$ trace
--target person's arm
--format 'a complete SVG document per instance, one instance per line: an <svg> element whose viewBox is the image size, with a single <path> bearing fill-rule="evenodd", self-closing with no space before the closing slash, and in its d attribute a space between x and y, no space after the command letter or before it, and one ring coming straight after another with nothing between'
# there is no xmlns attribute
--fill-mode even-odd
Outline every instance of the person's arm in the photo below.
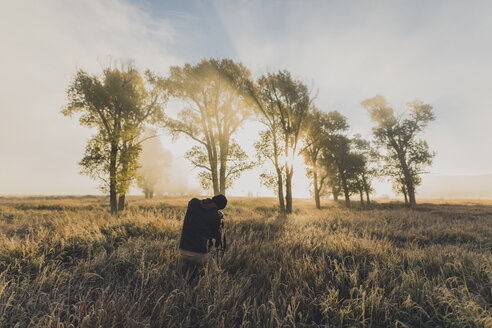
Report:
<svg viewBox="0 0 492 328"><path fill-rule="evenodd" d="M211 223L211 237L216 240L218 241L220 240L221 232L221 222L223 215L220 211L217 211L213 217L213 219Z"/></svg>

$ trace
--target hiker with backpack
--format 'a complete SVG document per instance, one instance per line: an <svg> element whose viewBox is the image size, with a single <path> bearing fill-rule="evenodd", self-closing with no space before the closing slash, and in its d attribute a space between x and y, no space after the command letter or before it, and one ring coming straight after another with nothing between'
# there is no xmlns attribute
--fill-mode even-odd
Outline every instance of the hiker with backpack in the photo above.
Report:
<svg viewBox="0 0 492 328"><path fill-rule="evenodd" d="M218 250L225 249L225 239L222 238L223 214L219 211L226 207L227 200L224 195L220 194L210 198L200 200L195 197L189 201L183 224L179 248L179 265L183 274L188 275L188 282L193 281L209 262L214 263L209 252L212 247L212 239L215 239L215 246Z"/></svg>

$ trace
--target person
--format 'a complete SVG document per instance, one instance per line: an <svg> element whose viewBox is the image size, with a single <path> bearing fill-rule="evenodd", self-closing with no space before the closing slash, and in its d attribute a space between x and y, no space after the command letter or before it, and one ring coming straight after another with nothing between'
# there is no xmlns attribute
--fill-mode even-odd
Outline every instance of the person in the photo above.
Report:
<svg viewBox="0 0 492 328"><path fill-rule="evenodd" d="M183 224L179 247L179 265L183 274L188 275L188 282L194 281L206 265L211 259L207 243L212 239L216 239L216 246L219 245L221 238L221 227L222 213L219 211L226 207L227 203L227 199L224 195L220 194L213 197L200 200L196 198L191 199L188 204Z"/></svg>

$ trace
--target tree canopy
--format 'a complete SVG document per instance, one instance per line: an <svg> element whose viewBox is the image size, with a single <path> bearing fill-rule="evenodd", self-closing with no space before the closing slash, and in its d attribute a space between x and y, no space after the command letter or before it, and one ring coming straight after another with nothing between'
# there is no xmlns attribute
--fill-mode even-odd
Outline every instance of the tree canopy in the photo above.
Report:
<svg viewBox="0 0 492 328"><path fill-rule="evenodd" d="M219 193L225 194L226 190L239 175L243 171L252 167L253 163L247 162L247 156L240 146L232 140L233 136L244 122L252 115L252 108L247 92L251 75L250 71L240 63L227 59L218 60L212 59L204 59L196 65L186 64L182 67L176 66L171 67L169 77L166 82L172 96L183 101L186 105L179 113L177 119L167 118L165 125L174 137L181 134L190 138L198 144L187 153L187 158L197 167L203 170L200 174L202 186L209 186L208 179L215 195Z"/></svg>
<svg viewBox="0 0 492 328"><path fill-rule="evenodd" d="M420 175L425 172L426 168L432 164L435 152L431 151L426 141L419 138L419 135L429 123L435 119L431 106L419 100L415 100L407 104L407 115L395 114L394 110L388 103L384 97L379 95L365 100L361 103L368 111L372 120L375 124L373 131L376 143L384 153L382 157L386 166L386 171L394 177L399 185L403 184L405 191L408 195L410 205L416 205L415 188L420 182Z"/></svg>

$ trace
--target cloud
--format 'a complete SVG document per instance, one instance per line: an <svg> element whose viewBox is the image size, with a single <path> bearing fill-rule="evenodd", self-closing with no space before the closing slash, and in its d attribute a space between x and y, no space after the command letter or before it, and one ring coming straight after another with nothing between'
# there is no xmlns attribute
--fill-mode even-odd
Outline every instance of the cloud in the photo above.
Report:
<svg viewBox="0 0 492 328"><path fill-rule="evenodd" d="M135 59L138 68L150 68L165 72L170 64L180 63L180 59L173 55L172 50L179 40L169 21L154 18L134 5L123 1L90 1L5 1L0 3L0 39L2 43L2 60L0 64L2 75L0 82L0 101L2 117L0 124L1 137L0 142L0 194L31 193L35 194L90 193L98 192L97 184L86 177L78 175L79 168L77 163L81 158L86 141L92 132L78 125L77 119L68 119L59 113L66 100L65 90L78 67L93 73L99 72L108 55L116 59Z"/></svg>
<svg viewBox="0 0 492 328"><path fill-rule="evenodd" d="M413 2L296 2L269 2L252 1L221 3L216 8L234 46L237 57L258 74L287 68L296 76L319 91L316 104L325 111L336 110L347 116L354 132L361 132L367 136L371 134L369 117L359 104L364 99L381 93L398 109L417 97L433 106L437 118L425 133L431 147L439 153L430 172L440 174L489 174L492 152L484 150L490 148L490 126L492 119L492 101L489 81L492 74L492 23L488 16L492 6L490 2L417 1Z"/></svg>

